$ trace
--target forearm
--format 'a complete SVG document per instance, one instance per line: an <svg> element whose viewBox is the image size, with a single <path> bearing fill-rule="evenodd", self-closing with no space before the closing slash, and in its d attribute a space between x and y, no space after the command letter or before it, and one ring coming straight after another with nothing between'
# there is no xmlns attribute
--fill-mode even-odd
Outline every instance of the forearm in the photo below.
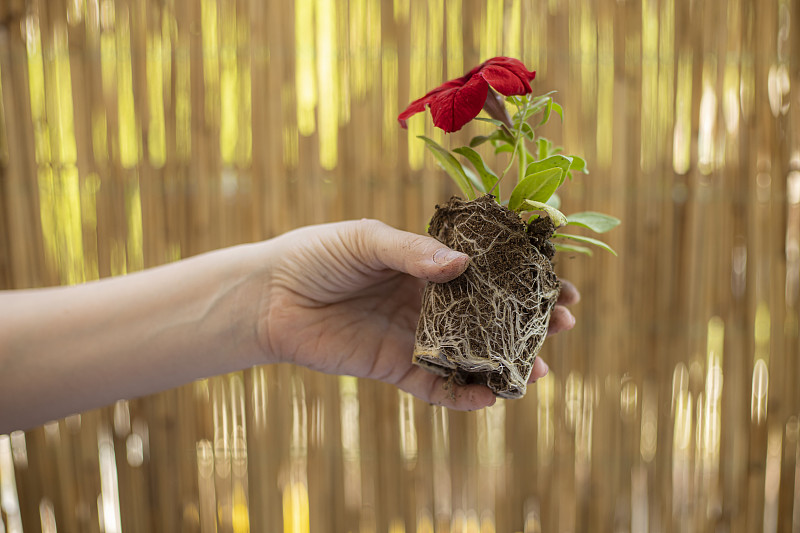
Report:
<svg viewBox="0 0 800 533"><path fill-rule="evenodd" d="M32 426L73 413L107 404L121 398L131 398L167 389L200 378L245 368L264 360L254 329L262 282L256 274L261 267L261 244L226 249L148 271L71 287L0 293L0 433Z"/></svg>

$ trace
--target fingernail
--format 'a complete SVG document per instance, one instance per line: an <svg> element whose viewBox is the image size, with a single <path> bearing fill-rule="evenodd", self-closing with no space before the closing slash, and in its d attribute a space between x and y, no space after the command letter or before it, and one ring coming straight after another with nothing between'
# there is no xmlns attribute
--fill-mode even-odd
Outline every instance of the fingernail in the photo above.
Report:
<svg viewBox="0 0 800 533"><path fill-rule="evenodd" d="M542 377L546 376L549 372L549 366L546 362L542 361L542 362L544 366L544 373Z"/></svg>
<svg viewBox="0 0 800 533"><path fill-rule="evenodd" d="M465 255L456 251L445 248L441 248L434 253L433 259L434 263L445 265Z"/></svg>

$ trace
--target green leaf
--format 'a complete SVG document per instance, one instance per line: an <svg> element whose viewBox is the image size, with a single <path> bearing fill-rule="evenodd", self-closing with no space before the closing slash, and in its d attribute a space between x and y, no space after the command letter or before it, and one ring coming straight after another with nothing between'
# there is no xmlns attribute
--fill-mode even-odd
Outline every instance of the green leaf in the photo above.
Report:
<svg viewBox="0 0 800 533"><path fill-rule="evenodd" d="M503 122L499 120L490 118L482 117L475 117L474 120L490 123L498 127L507 127L504 122Z"/></svg>
<svg viewBox="0 0 800 533"><path fill-rule="evenodd" d="M497 175L489 168L485 164L480 154L468 146L464 146L455 149L452 151L466 157L475 168L478 173L482 186L478 189L485 193L492 189L498 180Z"/></svg>
<svg viewBox="0 0 800 533"><path fill-rule="evenodd" d="M518 128L520 123L526 122L534 115L542 111L544 107L544 101L539 103L529 104L529 107L527 109L521 108L512 118L515 128Z"/></svg>
<svg viewBox="0 0 800 533"><path fill-rule="evenodd" d="M537 173L550 169L557 168L562 171L561 180L558 185L559 186L564 182L565 174L569 169L572 163L572 158L570 157L556 154L532 163L527 166L525 173L527 175Z"/></svg>
<svg viewBox="0 0 800 533"><path fill-rule="evenodd" d="M468 167L462 167L468 179L472 185L474 189L483 193L488 192L484 189L484 185L478 176L473 170Z"/></svg>
<svg viewBox="0 0 800 533"><path fill-rule="evenodd" d="M437 160L440 165L457 184L468 200L476 199L476 195L472 186L462 166L455 157L433 140L424 136L417 136L428 144L425 144Z"/></svg>
<svg viewBox="0 0 800 533"><path fill-rule="evenodd" d="M551 91L543 95L537 97L528 104L526 111L522 105L518 106L521 109L513 115L513 120L515 127L515 129L519 127L520 122L525 122L532 116L542 111L547 105L548 100L549 101L553 99L549 96L557 91ZM555 102L552 103L556 106Z"/></svg>
<svg viewBox="0 0 800 533"><path fill-rule="evenodd" d="M573 245L564 243L553 243L556 251L563 252L570 252L581 253L589 256L593 256L591 249L587 247L577 245Z"/></svg>
<svg viewBox="0 0 800 533"><path fill-rule="evenodd" d="M488 141L489 140L489 136L483 135L473 137L470 141L469 144L470 147L475 147L480 145Z"/></svg>
<svg viewBox="0 0 800 533"><path fill-rule="evenodd" d="M526 170L526 174L534 173L553 168L558 168L564 171L569 170L573 161L571 156L567 156L556 154L529 164Z"/></svg>
<svg viewBox="0 0 800 533"><path fill-rule="evenodd" d="M594 245L599 247L611 253L617 257L617 254L609 245L597 239L589 237L575 235L563 234L556 233L552 236L555 238L564 238L574 240L580 242Z"/></svg>
<svg viewBox="0 0 800 533"><path fill-rule="evenodd" d="M540 95L534 96L529 95L531 104L530 105L534 107L538 107L541 109L546 104L547 100L552 99L553 94L557 93L556 89Z"/></svg>
<svg viewBox="0 0 800 533"><path fill-rule="evenodd" d="M553 102L552 98L547 100L544 110L543 116L541 120L537 126L541 126L547 123L550 117L552 110L553 106Z"/></svg>
<svg viewBox="0 0 800 533"><path fill-rule="evenodd" d="M562 106L554 101L553 102L553 109L557 112L560 117L562 122L563 122L563 110Z"/></svg>
<svg viewBox="0 0 800 533"><path fill-rule="evenodd" d="M495 154L504 153L509 153L514 152L514 145L502 145L495 148L494 152ZM535 158L527 149L522 143L518 148L518 153L524 153L527 161L531 161L535 159Z"/></svg>
<svg viewBox="0 0 800 533"><path fill-rule="evenodd" d="M530 141L533 142L535 138L535 134L533 128L527 123L523 123L522 125L521 132L522 130L522 135Z"/></svg>
<svg viewBox="0 0 800 533"><path fill-rule="evenodd" d="M581 172L585 174L589 173L585 160L577 156L571 155L572 163L569 169L571 171L576 171Z"/></svg>
<svg viewBox="0 0 800 533"><path fill-rule="evenodd" d="M529 200L524 200L523 204L524 208L519 211L544 211L551 219L556 227L557 228L563 226L567 223L567 219L565 215L558 210L553 208L546 204L541 202Z"/></svg>
<svg viewBox="0 0 800 533"><path fill-rule="evenodd" d="M560 209L561 205L561 202L560 197L557 193L553 193L549 199L545 203L550 206L556 209Z"/></svg>
<svg viewBox="0 0 800 533"><path fill-rule="evenodd" d="M515 186L511 194L509 202L509 209L514 210L519 210L523 207L523 203L528 200L540 203L546 202L555 191L561 183L563 171L558 168L552 168L536 173L530 174L525 177Z"/></svg>
<svg viewBox="0 0 800 533"><path fill-rule="evenodd" d="M618 218L601 213L588 211L573 214L568 216L568 224L587 228L598 233L603 233L608 231L619 225L621 222Z"/></svg>
<svg viewBox="0 0 800 533"><path fill-rule="evenodd" d="M540 160L548 158L551 154L553 144L547 139L543 137L540 137L537 142L538 146L536 147L538 148L537 155Z"/></svg>
<svg viewBox="0 0 800 533"><path fill-rule="evenodd" d="M529 108L523 112L523 108L513 115L512 120L514 126L514 130L518 128L521 122L525 122L533 115L537 113L540 109Z"/></svg>
<svg viewBox="0 0 800 533"><path fill-rule="evenodd" d="M515 141L508 134L504 129L499 129L494 131L490 134L485 136L477 136L470 140L469 146L473 148L482 144L488 141L497 142L501 142L513 145Z"/></svg>
<svg viewBox="0 0 800 533"><path fill-rule="evenodd" d="M543 103L544 102L548 99L552 99L552 95L557 93L557 90L552 90L548 92L538 96L534 101L534 105Z"/></svg>

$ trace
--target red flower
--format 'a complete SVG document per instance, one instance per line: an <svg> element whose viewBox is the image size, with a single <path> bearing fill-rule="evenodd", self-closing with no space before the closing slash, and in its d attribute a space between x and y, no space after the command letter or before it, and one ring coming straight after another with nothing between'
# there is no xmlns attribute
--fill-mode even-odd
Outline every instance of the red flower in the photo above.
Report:
<svg viewBox="0 0 800 533"><path fill-rule="evenodd" d="M529 82L534 79L535 72L529 72L520 60L506 57L496 57L486 61L463 76L445 83L409 105L398 117L401 126L407 129L407 120L410 116L423 111L426 107L430 108L431 114L435 125L446 132L456 132L479 114L490 95L489 87L506 96L527 94L532 92Z"/></svg>

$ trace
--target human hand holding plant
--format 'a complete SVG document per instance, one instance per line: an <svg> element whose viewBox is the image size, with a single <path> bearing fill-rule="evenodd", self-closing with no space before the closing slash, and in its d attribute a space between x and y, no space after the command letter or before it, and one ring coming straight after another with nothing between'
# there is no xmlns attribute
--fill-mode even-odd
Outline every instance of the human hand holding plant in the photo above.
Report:
<svg viewBox="0 0 800 533"><path fill-rule="evenodd" d="M395 230L372 220L308 227L265 242L228 248L136 273L68 287L0 292L0 404L0 433L27 428L70 414L174 387L201 378L272 362L292 362L320 371L372 378L391 383L425 400L460 409L477 409L495 401L490 391L512 397L522 393L527 380L543 376L548 369L535 355L544 335L573 327L574 320L564 306L579 299L574 287L558 281L550 268L547 241L554 231L551 219L561 220L550 205L524 222L517 213L547 201L535 185L542 172L527 147L529 111L559 110L554 103L525 97L521 121L501 116L497 131L473 142L487 142L527 163L519 194L508 201L517 211L508 211L487 194L471 203L452 199L432 221L431 232L438 240ZM435 347L448 356L453 349L488 359L481 372L453 374L450 360L432 352L426 364L445 375L434 375L412 365L407 353L414 347L418 363L423 359L419 331L430 331L424 317L414 339L417 317L431 307L430 297L441 297L439 318L456 320L477 310L478 299L502 314L495 330L492 316L476 312L464 335L442 336ZM487 84L502 91L528 90L527 79L516 86L488 63L473 72L482 79L457 80L440 91L436 103L452 103L450 115L444 106L439 116L457 130L481 111L479 106L466 120L455 105L464 98L485 98L486 108L498 105ZM428 143L469 198L493 188L498 180L470 150L453 150L475 164L478 174L467 170L446 150ZM602 229L614 220L600 215L584 215L579 223ZM573 157L568 165L554 165L562 174L586 169ZM458 309L459 295L476 296L487 288L489 298L477 299ZM556 149L536 138L538 160ZM463 214L478 225L457 220L450 226L445 211ZM517 283L523 297L501 290L501 281ZM513 387L497 389L498 379L513 375ZM498 61L495 65L515 74L514 61ZM510 353L513 369L497 363ZM422 280L428 280L422 303L419 292ZM441 255L457 247L467 254ZM502 330L510 322L527 328ZM485 266L501 266L489 277Z"/></svg>
<svg viewBox="0 0 800 533"><path fill-rule="evenodd" d="M462 77L451 80L410 104L398 118L404 128L409 117L429 108L435 125L447 132L457 131L472 119L489 122L497 128L488 135L475 136L469 144L449 151L428 137L420 136L441 166L459 186L467 202L455 197L435 211L428 232L445 244L470 255L473 260L464 275L450 283L426 286L414 353L414 362L456 383L485 383L500 397L517 398L523 395L561 288L551 265L555 250L592 254L586 243L617 254L606 244L595 238L558 232L558 228L573 225L604 233L620 223L617 218L592 211L565 216L561 211L557 191L574 172L589 173L583 158L565 155L547 139L536 135L536 128L547 123L554 111L563 116L563 109L552 99L552 93L533 97L530 82L536 76L516 59L499 57L486 61ZM489 142L496 154L511 154L501 173L493 171L474 148ZM508 199L498 199L498 185L516 165L517 182ZM509 115L500 94L517 110ZM455 153L470 162L474 170L462 165ZM476 118L483 108L493 118Z"/></svg>
<svg viewBox="0 0 800 533"><path fill-rule="evenodd" d="M410 364L423 280L442 282L460 275L469 260L462 253L448 259L449 248L431 238L400 231L375 221L354 221L303 228L267 241L222 249L140 272L67 287L0 291L0 430L0 434L33 427L70 414L161 391L199 379L269 363L290 362L321 371L377 379L397 386L424 400L462 410L480 409L495 402L492 393L482 385L457 386L445 391L443 379ZM571 328L575 321L563 305L550 321L551 333ZM547 373L547 366L538 360L531 377L537 379ZM564 306L577 300L577 291L565 291Z"/></svg>
<svg viewBox="0 0 800 533"><path fill-rule="evenodd" d="M290 362L323 372L376 379L392 384L426 401L462 410L478 409L494 403L494 395L483 385L455 385L451 390L444 387L445 379L414 365L409 357L414 344L414 335L420 311L421 291L426 279L435 283L446 282L460 275L467 266L468 257L458 253L452 260L445 255L450 250L432 238L397 230L377 221L352 221L301 228L270 242L268 282L261 310L257 313L259 338L267 359ZM564 306L576 302L580 296L569 284L550 323L550 334L573 327L574 319ZM529 379L534 380L546 375L547 365L538 359Z"/></svg>

